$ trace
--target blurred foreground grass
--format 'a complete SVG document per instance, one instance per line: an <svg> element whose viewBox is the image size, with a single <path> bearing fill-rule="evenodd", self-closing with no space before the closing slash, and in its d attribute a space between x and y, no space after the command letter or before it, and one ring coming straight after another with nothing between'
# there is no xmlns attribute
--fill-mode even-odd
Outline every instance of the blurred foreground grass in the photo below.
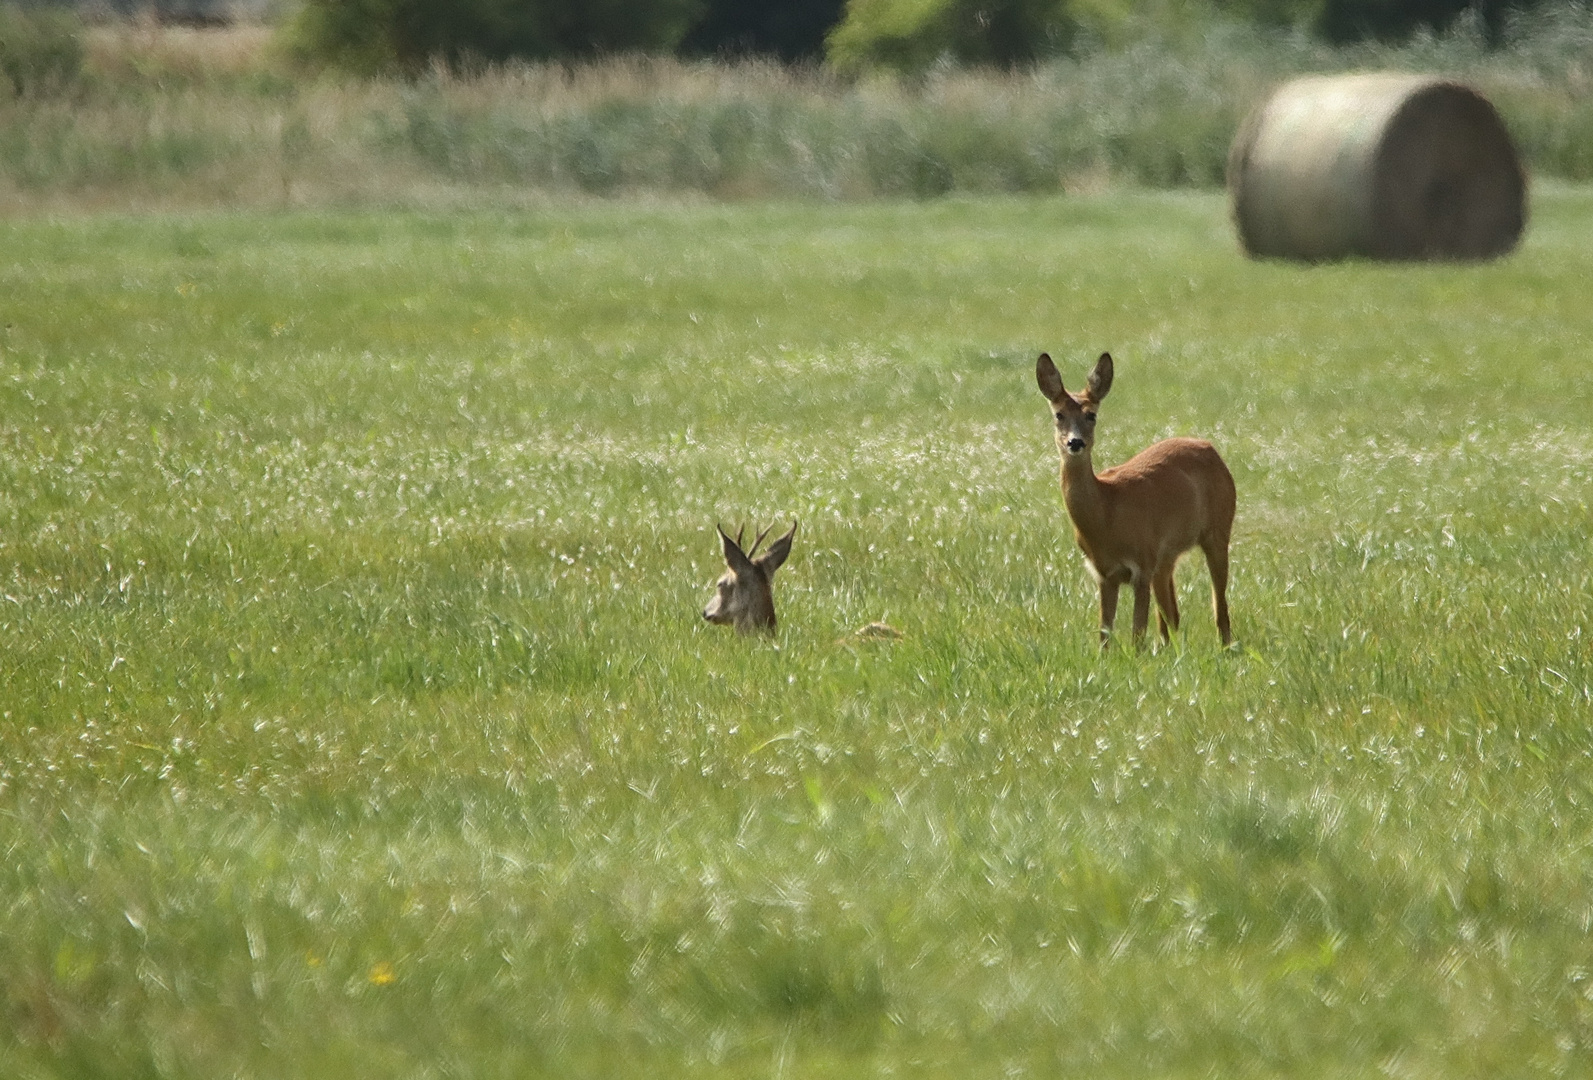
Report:
<svg viewBox="0 0 1593 1080"><path fill-rule="evenodd" d="M1519 255L1484 266L1287 266L1240 259L1217 196L1138 195L849 206L605 206L504 213L91 217L0 225L0 851L0 1074L19 1076L998 1076L1574 1076L1593 1069L1590 493L1593 191L1550 187ZM1207 434L1231 463L1241 492L1231 595L1241 652L1218 650L1198 555L1181 572L1185 637L1156 655L1094 651L1094 599L1060 504L1048 414L1031 374L1041 347L1076 381L1102 347L1119 358L1097 457L1108 464L1166 433ZM697 618L718 568L713 521L802 522L778 588L779 644L739 640ZM899 642L846 642L847 631L881 617L906 631Z"/></svg>

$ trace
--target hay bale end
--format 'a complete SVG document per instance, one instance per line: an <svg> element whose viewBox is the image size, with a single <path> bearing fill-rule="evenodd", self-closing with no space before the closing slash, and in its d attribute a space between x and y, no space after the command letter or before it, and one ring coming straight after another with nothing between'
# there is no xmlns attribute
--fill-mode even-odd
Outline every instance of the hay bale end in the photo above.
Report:
<svg viewBox="0 0 1593 1080"><path fill-rule="evenodd" d="M1355 256L1399 260L1487 259L1509 252L1518 242L1526 220L1526 178L1507 131L1492 105L1471 88L1435 77L1388 73L1299 78L1279 88L1241 127L1231 147L1227 177L1233 212L1243 246L1250 255L1315 261Z"/></svg>

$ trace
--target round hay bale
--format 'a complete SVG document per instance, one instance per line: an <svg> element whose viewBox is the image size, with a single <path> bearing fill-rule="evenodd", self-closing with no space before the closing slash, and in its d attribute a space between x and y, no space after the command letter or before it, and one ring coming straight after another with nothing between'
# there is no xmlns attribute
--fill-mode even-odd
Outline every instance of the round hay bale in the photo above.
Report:
<svg viewBox="0 0 1593 1080"><path fill-rule="evenodd" d="M1227 181L1242 245L1251 256L1319 260L1356 256L1384 259L1486 259L1506 253L1517 244L1525 222L1526 179L1508 134L1492 104L1470 88L1434 77L1391 73L1300 78L1281 87L1241 126L1230 151Z"/></svg>

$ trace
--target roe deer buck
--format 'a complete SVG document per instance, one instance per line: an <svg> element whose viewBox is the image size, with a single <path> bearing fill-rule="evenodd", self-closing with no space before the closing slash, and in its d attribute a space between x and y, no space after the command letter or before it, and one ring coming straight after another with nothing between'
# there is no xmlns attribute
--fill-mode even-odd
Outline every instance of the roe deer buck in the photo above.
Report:
<svg viewBox="0 0 1593 1080"><path fill-rule="evenodd" d="M1209 441L1174 437L1153 444L1122 464L1095 474L1091 460L1097 409L1113 384L1112 356L1101 354L1081 396L1067 393L1050 355L1042 353L1037 360L1037 382L1054 410L1064 499L1078 543L1100 588L1101 647L1106 648L1114 623L1120 585L1134 585L1133 635L1141 643L1147 626L1151 593L1157 598L1160 635L1165 642L1180 623L1172 574L1179 556L1198 544L1203 550L1210 572L1217 629L1225 647L1232 641L1226 595L1230 539L1236 504L1235 482L1222 459Z"/></svg>
<svg viewBox="0 0 1593 1080"><path fill-rule="evenodd" d="M744 552L741 546L742 530L734 540L718 525L727 569L717 583L715 595L703 612L703 619L718 625L733 624L738 633L774 632L777 625L772 596L772 577L789 555L797 525L794 521L790 530L772 543L762 555L755 555L757 548L767 534L767 529L760 533L749 551Z"/></svg>

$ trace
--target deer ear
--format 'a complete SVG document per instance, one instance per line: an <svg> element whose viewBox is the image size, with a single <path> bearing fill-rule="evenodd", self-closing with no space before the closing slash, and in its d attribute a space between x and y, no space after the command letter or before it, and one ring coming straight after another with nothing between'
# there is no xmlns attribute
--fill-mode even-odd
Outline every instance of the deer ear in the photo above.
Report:
<svg viewBox="0 0 1593 1080"><path fill-rule="evenodd" d="M1114 371L1112 356L1104 351L1100 356L1087 381L1087 392L1091 400L1098 403L1106 396L1112 385Z"/></svg>
<svg viewBox="0 0 1593 1080"><path fill-rule="evenodd" d="M737 540L733 539L723 530L722 526L716 525L722 539L724 558L727 565L738 577L753 570L752 562L746 556Z"/></svg>
<svg viewBox="0 0 1593 1080"><path fill-rule="evenodd" d="M760 566L770 578L788 558L797 526L794 520L791 528L787 533L773 542L768 550L754 560L755 564Z"/></svg>
<svg viewBox="0 0 1593 1080"><path fill-rule="evenodd" d="M1040 353L1036 366L1036 377L1039 388L1044 396L1052 402L1060 401L1066 394L1059 373L1048 353Z"/></svg>

